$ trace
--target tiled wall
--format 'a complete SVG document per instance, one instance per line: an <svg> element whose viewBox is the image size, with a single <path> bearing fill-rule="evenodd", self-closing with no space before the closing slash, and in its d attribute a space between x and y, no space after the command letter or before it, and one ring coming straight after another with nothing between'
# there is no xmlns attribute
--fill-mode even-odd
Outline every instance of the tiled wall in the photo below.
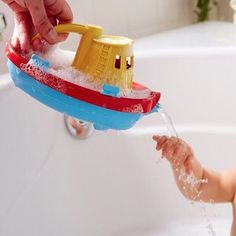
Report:
<svg viewBox="0 0 236 236"><path fill-rule="evenodd" d="M74 22L83 23L94 23L103 26L106 34L113 34L124 35L135 38L182 26L190 24L194 21L195 17L193 12L194 0L118 0L67 0L73 9L74 17ZM6 58L4 53L5 41L10 39L13 27L13 19L11 11L0 1L0 11L6 14L8 23L8 27L3 36L4 37L4 41L0 43L0 73L6 70ZM74 49L76 44L78 43L78 39L74 35L65 42L63 46L69 49ZM220 0L225 1L227 0Z"/></svg>
<svg viewBox="0 0 236 236"><path fill-rule="evenodd" d="M124 35L135 38L177 27L192 23L193 19L193 0L118 0L89 0L85 1L81 0L70 0L71 6L79 11L74 11L75 21L83 23L91 22L103 26L106 34L116 34Z"/></svg>

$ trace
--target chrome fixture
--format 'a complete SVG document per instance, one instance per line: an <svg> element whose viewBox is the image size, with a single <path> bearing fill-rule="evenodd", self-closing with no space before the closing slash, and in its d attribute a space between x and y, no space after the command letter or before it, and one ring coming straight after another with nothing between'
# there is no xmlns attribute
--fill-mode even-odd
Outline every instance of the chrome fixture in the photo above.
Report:
<svg viewBox="0 0 236 236"><path fill-rule="evenodd" d="M91 123L86 122L78 120L78 119L71 117L65 115L64 117L65 125L67 129L71 136L72 136L78 139L82 140L87 138L93 133L94 129L93 124Z"/></svg>
<svg viewBox="0 0 236 236"><path fill-rule="evenodd" d="M5 16L3 13L0 13L0 33L2 33L5 28L6 28L7 24Z"/></svg>

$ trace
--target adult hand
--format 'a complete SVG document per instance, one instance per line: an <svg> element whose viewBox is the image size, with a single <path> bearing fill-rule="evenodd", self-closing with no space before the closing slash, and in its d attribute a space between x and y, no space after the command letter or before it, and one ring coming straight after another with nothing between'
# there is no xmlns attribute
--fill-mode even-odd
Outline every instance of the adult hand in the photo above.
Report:
<svg viewBox="0 0 236 236"><path fill-rule="evenodd" d="M2 0L13 10L15 19L15 27L11 43L16 50L21 51L25 53L29 52L32 47L35 50L39 50L42 46L42 41L39 39L35 39L33 43L31 40L32 36L36 33L40 34L42 39L46 40L50 44L54 44L62 40L60 36L55 32L53 26L59 23L70 23L73 18L72 12L66 0Z"/></svg>

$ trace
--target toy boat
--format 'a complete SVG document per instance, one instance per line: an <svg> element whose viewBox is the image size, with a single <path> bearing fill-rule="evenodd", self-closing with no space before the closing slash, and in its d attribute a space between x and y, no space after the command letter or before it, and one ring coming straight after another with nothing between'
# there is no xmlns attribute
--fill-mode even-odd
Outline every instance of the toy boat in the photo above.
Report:
<svg viewBox="0 0 236 236"><path fill-rule="evenodd" d="M73 83L50 73L50 63L34 54L28 59L14 51L10 44L7 44L6 51L8 58L8 68L15 85L34 98L46 105L58 111L81 120L93 123L95 129L100 130L110 129L123 130L131 128L140 118L153 112L157 111L160 97L160 93L152 91L144 86L132 81L133 77L133 63L132 40L124 37L102 35L102 27L91 25L65 24L54 27L58 33L73 32L83 34L72 66L90 77L93 83L101 84L101 89L97 90L91 89L78 84ZM129 89L134 94L139 94L139 96L133 96L125 95L120 91Z"/></svg>

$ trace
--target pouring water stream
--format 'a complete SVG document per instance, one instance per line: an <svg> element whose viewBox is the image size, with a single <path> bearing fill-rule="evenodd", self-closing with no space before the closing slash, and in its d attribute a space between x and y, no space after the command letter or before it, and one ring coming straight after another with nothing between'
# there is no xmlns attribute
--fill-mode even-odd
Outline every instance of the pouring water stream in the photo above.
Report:
<svg viewBox="0 0 236 236"><path fill-rule="evenodd" d="M176 130L173 122L170 115L167 112L163 106L159 104L158 107L158 112L160 113L161 117L165 124L169 134L169 136L173 136L179 138L179 136ZM212 236L216 236L216 232L214 231L212 223L210 218L207 213L207 207L205 202L200 201L200 208L201 208L203 212L203 216L205 219L207 225L206 226L206 227L208 231L208 235ZM200 180L196 179L193 175L189 176L183 171L181 171L180 178L181 178L185 181L187 181L191 180L191 183L189 184L193 184L193 185L200 182L207 184L207 180L201 179ZM200 198L201 193L197 192L196 194L198 199L199 196ZM193 204L196 202L190 201Z"/></svg>

